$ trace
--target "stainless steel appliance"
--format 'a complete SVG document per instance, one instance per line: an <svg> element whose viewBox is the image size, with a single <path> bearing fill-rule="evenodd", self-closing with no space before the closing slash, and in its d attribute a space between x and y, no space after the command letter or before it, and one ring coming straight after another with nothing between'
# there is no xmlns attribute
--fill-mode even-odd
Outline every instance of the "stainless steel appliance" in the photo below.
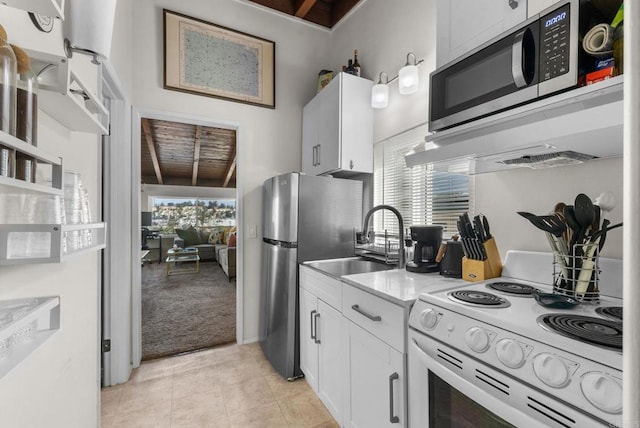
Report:
<svg viewBox="0 0 640 428"><path fill-rule="evenodd" d="M599 303L584 303L570 309L547 308L539 305L533 297L534 290L551 291L553 255L544 253L510 252L505 261L503 277L454 289L421 295L411 311L409 323L409 402L410 426L529 427L582 427L620 426L622 417L622 338L621 261L602 259L601 296Z"/></svg>
<svg viewBox="0 0 640 428"><path fill-rule="evenodd" d="M362 216L362 181L289 173L266 180L263 189L263 230L260 317L260 343L266 357L277 371L285 378L294 378L302 375L299 367L298 302L298 262L354 256L354 229L360 227Z"/></svg>
<svg viewBox="0 0 640 428"><path fill-rule="evenodd" d="M430 114L429 131L436 131L492 114L578 85L579 78L595 68L595 58L585 55L581 42L582 37L593 25L611 21L611 17L603 16L593 2L582 0L561 0L503 35L497 37L464 56L434 71L430 77Z"/></svg>

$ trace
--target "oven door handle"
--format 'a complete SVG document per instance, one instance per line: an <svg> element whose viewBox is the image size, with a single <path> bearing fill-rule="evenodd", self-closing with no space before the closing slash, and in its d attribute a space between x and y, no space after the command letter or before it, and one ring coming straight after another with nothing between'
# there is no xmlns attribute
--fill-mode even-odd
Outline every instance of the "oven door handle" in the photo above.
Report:
<svg viewBox="0 0 640 428"><path fill-rule="evenodd" d="M395 372L389 376L389 394L390 416L390 423L399 423L399 417L395 415L394 404L394 381L399 379L399 373Z"/></svg>

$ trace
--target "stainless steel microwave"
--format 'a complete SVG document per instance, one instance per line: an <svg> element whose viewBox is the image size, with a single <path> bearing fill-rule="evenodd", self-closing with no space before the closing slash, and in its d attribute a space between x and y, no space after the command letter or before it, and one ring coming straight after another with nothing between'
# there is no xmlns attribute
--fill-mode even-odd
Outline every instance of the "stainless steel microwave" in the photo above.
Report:
<svg viewBox="0 0 640 428"><path fill-rule="evenodd" d="M579 78L585 74L593 61L588 58L581 47L580 37L591 24L602 18L594 16L593 8L586 0L563 0L529 19L505 34L497 37L462 57L432 72L430 76L430 106L429 131L438 131L486 116L577 86Z"/></svg>

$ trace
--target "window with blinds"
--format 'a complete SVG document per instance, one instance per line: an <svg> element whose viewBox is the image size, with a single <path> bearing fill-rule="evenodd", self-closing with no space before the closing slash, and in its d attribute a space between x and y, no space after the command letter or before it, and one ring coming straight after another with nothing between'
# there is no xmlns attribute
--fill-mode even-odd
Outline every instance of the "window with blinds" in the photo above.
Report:
<svg viewBox="0 0 640 428"><path fill-rule="evenodd" d="M423 141L426 132L426 126L421 126L374 145L374 205L387 204L397 208L403 216L405 232L413 225L442 225L444 229L444 237L448 238L457 233L456 222L460 214L469 211L472 180L467 174L447 171L438 171L430 164L406 168L404 157L418 142ZM392 236L398 237L398 223L394 214L382 209L374 214L373 226L377 236L384 236L385 231Z"/></svg>

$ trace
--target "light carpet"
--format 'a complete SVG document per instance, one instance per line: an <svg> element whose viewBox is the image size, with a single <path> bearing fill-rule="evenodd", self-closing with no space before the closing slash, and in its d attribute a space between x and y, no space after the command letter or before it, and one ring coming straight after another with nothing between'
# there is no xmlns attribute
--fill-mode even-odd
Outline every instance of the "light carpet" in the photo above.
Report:
<svg viewBox="0 0 640 428"><path fill-rule="evenodd" d="M142 267L142 359L147 360L227 343L235 342L236 334L236 283L235 278L230 282L217 262L200 262L200 272L166 276L166 264L149 264Z"/></svg>

